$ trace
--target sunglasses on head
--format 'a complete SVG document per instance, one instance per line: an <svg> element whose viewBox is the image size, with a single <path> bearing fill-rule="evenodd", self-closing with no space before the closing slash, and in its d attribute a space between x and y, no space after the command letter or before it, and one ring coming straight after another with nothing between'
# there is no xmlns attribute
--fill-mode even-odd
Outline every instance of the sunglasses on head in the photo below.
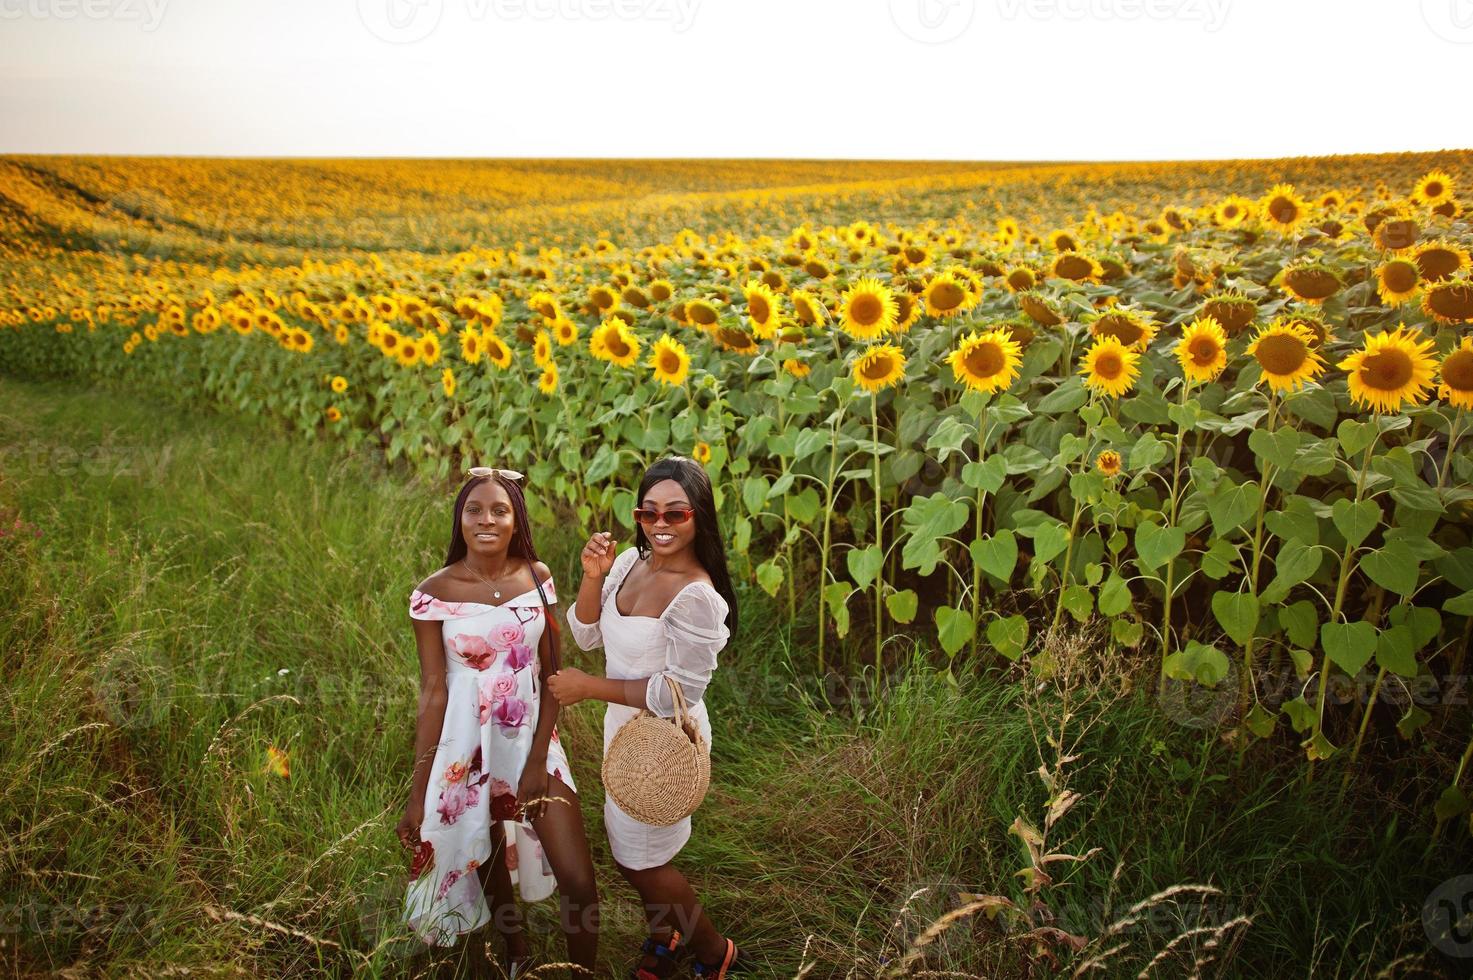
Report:
<svg viewBox="0 0 1473 980"><path fill-rule="evenodd" d="M633 512L634 520L643 525L653 525L663 516L668 524L673 525L681 524L691 519L695 511L691 508L672 508L662 512L649 508L635 508Z"/></svg>

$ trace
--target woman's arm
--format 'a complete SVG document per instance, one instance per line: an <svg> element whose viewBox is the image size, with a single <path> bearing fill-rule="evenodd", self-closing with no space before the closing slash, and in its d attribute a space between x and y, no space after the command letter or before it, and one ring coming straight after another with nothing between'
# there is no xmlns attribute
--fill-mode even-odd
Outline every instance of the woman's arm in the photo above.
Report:
<svg viewBox="0 0 1473 980"><path fill-rule="evenodd" d="M557 722L560 703L553 697L545 682L540 687L538 724L532 739L527 766L544 770L552 732ZM553 674L556 666L552 618L555 614L556 604L550 603L546 606L545 619L539 642L538 653L541 676L546 679ZM540 582L546 582L552 575L545 564L539 561L534 566L534 574Z"/></svg>
<svg viewBox="0 0 1473 980"><path fill-rule="evenodd" d="M566 618L573 639L581 649L590 650L603 644L600 624L604 584L615 559L616 542L608 532L597 532L590 539L580 556L584 572L575 601Z"/></svg>

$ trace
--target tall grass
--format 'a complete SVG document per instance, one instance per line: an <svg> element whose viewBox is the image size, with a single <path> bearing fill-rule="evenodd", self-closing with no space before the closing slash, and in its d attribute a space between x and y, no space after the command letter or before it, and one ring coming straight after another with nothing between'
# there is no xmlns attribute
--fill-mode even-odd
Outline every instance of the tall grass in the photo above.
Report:
<svg viewBox="0 0 1473 980"><path fill-rule="evenodd" d="M0 859L10 938L1 948L11 972L401 975L431 966L392 935L407 866L392 832L408 792L417 670L405 606L409 590L443 560L452 488L425 484L372 458L299 441L249 422L71 386L0 380L0 596L5 708L0 714ZM786 600L745 589L742 636L724 653L711 692L714 785L678 864L689 873L718 927L744 942L770 976L855 977L927 970L970 977L1064 975L1095 960L1087 975L1365 977L1451 970L1428 949L1419 918L1427 894L1468 851L1460 838L1429 849L1429 834L1402 800L1426 787L1391 785L1336 805L1323 786L1304 787L1268 757L1240 769L1214 732L1176 726L1148 693L1128 689L1152 665L1102 664L1079 634L1056 640L1049 678L995 670L951 678L917 661L882 688L796 676L790 665L815 637L785 620ZM621 976L644 930L634 895L613 871L601 824L601 705L569 709L559 727L570 753L600 876L605 973ZM581 542L560 527L538 528L539 549L570 596ZM552 902L528 912L536 954L562 959ZM1048 862L1045 882L1033 873L1018 822L1047 833L1046 851L1088 858ZM563 661L597 672L601 656L568 648ZM289 778L268 771L269 745L289 754Z"/></svg>

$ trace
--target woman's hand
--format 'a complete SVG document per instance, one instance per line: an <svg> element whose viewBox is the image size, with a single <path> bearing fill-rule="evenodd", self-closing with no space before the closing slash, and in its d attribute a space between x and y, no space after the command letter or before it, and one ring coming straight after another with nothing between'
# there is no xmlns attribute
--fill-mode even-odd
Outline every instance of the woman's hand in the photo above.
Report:
<svg viewBox="0 0 1473 980"><path fill-rule="evenodd" d="M581 554L581 562L585 575L601 578L606 576L611 568L615 557L616 543L609 532L596 532L588 541Z"/></svg>
<svg viewBox="0 0 1473 980"><path fill-rule="evenodd" d="M565 667L547 678L547 687L562 708L577 704L588 697L586 681L590 679L589 675L577 668Z"/></svg>
<svg viewBox="0 0 1473 980"><path fill-rule="evenodd" d="M412 799L408 803L396 829L396 833L405 848L412 851L420 844L420 832L424 817L424 804L422 798Z"/></svg>
<svg viewBox="0 0 1473 980"><path fill-rule="evenodd" d="M529 759L523 768L516 793L517 799L521 805L523 814L528 820L539 818L546 813L546 797L549 791L550 782L545 759L540 761Z"/></svg>

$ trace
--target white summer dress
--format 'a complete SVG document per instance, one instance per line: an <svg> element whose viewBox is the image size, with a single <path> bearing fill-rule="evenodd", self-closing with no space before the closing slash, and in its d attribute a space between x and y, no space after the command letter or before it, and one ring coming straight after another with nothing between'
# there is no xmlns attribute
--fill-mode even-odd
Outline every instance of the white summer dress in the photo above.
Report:
<svg viewBox="0 0 1473 980"><path fill-rule="evenodd" d="M441 734L426 789L420 845L413 857L403 919L426 944L453 946L458 935L480 928L492 917L476 870L492 853L491 830L494 820L504 820L506 863L523 899L534 901L549 897L557 882L530 821L517 818L517 789L538 723L541 691L538 650L546 619L536 587L500 604L444 601L415 589L410 596L410 616L417 620L441 621L446 661L447 700ZM577 792L567 758L554 727L547 752L546 770ZM557 601L551 577L542 584L549 606Z"/></svg>
<svg viewBox="0 0 1473 980"><path fill-rule="evenodd" d="M618 679L650 677L646 692L646 708L663 717L673 717L674 711L670 689L663 676L668 673L682 688L698 728L710 746L711 730L703 694L717 665L717 656L731 634L724 621L729 608L724 598L707 582L693 582L682 588L659 617L627 616L619 612L616 599L620 586L638 556L637 548L631 547L617 555L602 585L599 622L586 624L577 619L573 603L565 613L571 635L581 649L590 650L602 645L606 656L606 677ZM691 816L669 826L656 826L634 819L606 795L603 818L613 858L621 865L637 871L670 862L691 836ZM604 754L617 730L641 709L608 702L604 717Z"/></svg>

